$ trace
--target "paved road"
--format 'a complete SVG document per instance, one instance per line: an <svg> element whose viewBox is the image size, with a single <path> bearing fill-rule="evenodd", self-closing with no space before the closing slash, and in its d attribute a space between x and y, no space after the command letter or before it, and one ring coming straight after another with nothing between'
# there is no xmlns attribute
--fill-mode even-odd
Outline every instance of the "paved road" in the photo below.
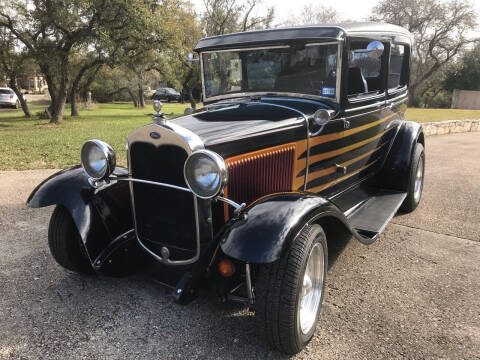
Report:
<svg viewBox="0 0 480 360"><path fill-rule="evenodd" d="M376 243L367 247L353 240L342 242L331 248L331 267L328 274L326 297L316 335L309 347L296 357L310 359L421 358L480 358L480 163L479 156L480 132L427 138L427 169L423 202L415 213L396 217ZM282 358L279 354L272 352L257 339L253 327L253 317L241 307L233 305L219 306L206 294L187 307L175 305L162 287L139 275L123 279L84 277L67 272L56 265L49 254L46 242L47 224L52 209L28 209L22 204L33 187L52 171L0 172L0 358L12 359L157 358L231 359L236 358Z"/></svg>

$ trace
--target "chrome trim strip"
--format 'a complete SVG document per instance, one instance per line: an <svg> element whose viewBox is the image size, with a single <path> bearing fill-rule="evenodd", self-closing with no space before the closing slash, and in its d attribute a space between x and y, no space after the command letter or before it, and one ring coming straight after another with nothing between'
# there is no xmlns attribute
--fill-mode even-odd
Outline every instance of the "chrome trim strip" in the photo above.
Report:
<svg viewBox="0 0 480 360"><path fill-rule="evenodd" d="M271 97L272 94L275 94L277 96L293 97L309 99L314 100L325 100L334 101L337 99L310 94L295 93L289 92L266 91L264 92L241 92L226 94L205 98L208 102L221 100L241 97L264 96Z"/></svg>
<svg viewBox="0 0 480 360"><path fill-rule="evenodd" d="M353 108L345 109L345 113L353 112L362 110L369 109L376 107L380 107L383 105L385 105L385 101L386 100L382 101L367 105Z"/></svg>
<svg viewBox="0 0 480 360"><path fill-rule="evenodd" d="M393 98L387 100L387 104L391 104L403 102L407 100L408 100L408 94L404 94L397 96Z"/></svg>
<svg viewBox="0 0 480 360"><path fill-rule="evenodd" d="M355 98L349 98L347 97L349 103L351 104L355 104L366 101L373 100L381 98L385 98L386 94L384 90L382 93L378 93L369 95L361 96L355 95L354 94Z"/></svg>
<svg viewBox="0 0 480 360"><path fill-rule="evenodd" d="M384 108L381 107L377 108L377 109L366 112L365 112L359 114L351 115L347 117L344 118L346 119L350 119L363 116L370 114L372 114L380 111L384 109Z"/></svg>
<svg viewBox="0 0 480 360"><path fill-rule="evenodd" d="M343 52L343 43L342 41L338 41L337 59L336 80L336 95L335 99L337 103L340 103L340 99L341 81L342 73L341 68L341 64Z"/></svg>
<svg viewBox="0 0 480 360"><path fill-rule="evenodd" d="M125 181L143 183L157 186L161 186L171 188L176 190L188 192L193 193L191 189L178 186L170 184L139 179L129 177L127 178L113 178L110 180L121 181ZM230 205L236 209L236 210L239 209L243 208L242 204L239 204L232 200L221 196L217 196L212 199L213 200L219 200L224 202Z"/></svg>
<svg viewBox="0 0 480 360"><path fill-rule="evenodd" d="M313 46L324 45L333 45L338 44L338 41L334 41L330 42L323 42L307 43L306 42L305 47Z"/></svg>
<svg viewBox="0 0 480 360"><path fill-rule="evenodd" d="M223 196L217 196L215 199L222 201L230 205L236 209L234 210L238 210L243 208L245 203L239 204L230 199L222 197Z"/></svg>
<svg viewBox="0 0 480 360"><path fill-rule="evenodd" d="M405 85L399 88L389 89L387 91L388 95L392 95L405 91L407 91L407 86Z"/></svg>
<svg viewBox="0 0 480 360"><path fill-rule="evenodd" d="M128 177L129 178L117 178L114 180L120 181L124 181L135 182L153 185L160 186L162 186L178 190L187 192L191 192L190 188L186 188L170 184L145 180Z"/></svg>

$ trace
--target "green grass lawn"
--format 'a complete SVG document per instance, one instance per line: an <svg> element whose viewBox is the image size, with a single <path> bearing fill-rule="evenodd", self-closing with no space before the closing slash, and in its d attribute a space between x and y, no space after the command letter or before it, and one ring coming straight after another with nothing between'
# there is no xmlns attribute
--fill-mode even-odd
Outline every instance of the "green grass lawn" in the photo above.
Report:
<svg viewBox="0 0 480 360"><path fill-rule="evenodd" d="M79 111L81 116L73 118L66 116L62 124L57 125L49 124L48 120L41 120L36 117L26 120L21 110L12 110L4 109L0 110L0 170L20 170L40 168L63 168L80 162L79 153L83 142L92 138L97 138L105 141L113 146L117 154L117 163L125 165L125 141L128 134L136 128L151 122L151 116L145 115L152 112L151 104L143 109L136 109L129 103L127 104L99 104L97 109ZM480 110L432 109L412 109L407 110L406 116L408 120L422 122L476 118L480 118ZM189 104L165 104L164 112L180 115ZM47 105L39 105L31 104L31 110L33 114L44 110ZM65 114L69 114L68 107Z"/></svg>
<svg viewBox="0 0 480 360"><path fill-rule="evenodd" d="M433 109L413 108L409 108L406 112L406 119L412 121L421 122L419 123L428 122L434 122L450 120L478 119L480 119L480 110L447 109Z"/></svg>
<svg viewBox="0 0 480 360"><path fill-rule="evenodd" d="M136 109L129 103L127 104L99 104L98 109L90 110L81 110L79 117L66 116L61 125L49 124L49 120L41 120L36 117L29 119L25 118L21 110L0 109L0 170L20 170L40 168L63 168L80 162L80 148L87 139L97 138L105 141L114 147L117 155L117 163L125 165L126 161L125 143L126 137L131 131L140 126L151 123L151 116L145 115L154 111L150 105L143 109ZM168 114L172 112L176 115L180 115L189 104L168 104L164 105L163 112ZM31 105L32 114L44 110L47 105ZM69 114L71 109L67 108L65 113Z"/></svg>

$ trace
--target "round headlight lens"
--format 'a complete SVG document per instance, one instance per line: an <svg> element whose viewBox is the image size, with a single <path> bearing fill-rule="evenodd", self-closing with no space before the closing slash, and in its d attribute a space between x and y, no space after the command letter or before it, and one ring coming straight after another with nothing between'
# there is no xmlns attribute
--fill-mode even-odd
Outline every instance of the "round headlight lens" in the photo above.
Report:
<svg viewBox="0 0 480 360"><path fill-rule="evenodd" d="M81 160L83 168L90 177L96 180L99 180L110 175L114 171L116 160L114 151L111 146L104 142L99 140L90 140L85 142L81 151Z"/></svg>
<svg viewBox="0 0 480 360"><path fill-rule="evenodd" d="M192 192L198 197L206 199L213 198L221 192L225 186L227 181L227 174L225 162L218 154L208 150L200 150L190 155L185 163L184 170L185 181Z"/></svg>

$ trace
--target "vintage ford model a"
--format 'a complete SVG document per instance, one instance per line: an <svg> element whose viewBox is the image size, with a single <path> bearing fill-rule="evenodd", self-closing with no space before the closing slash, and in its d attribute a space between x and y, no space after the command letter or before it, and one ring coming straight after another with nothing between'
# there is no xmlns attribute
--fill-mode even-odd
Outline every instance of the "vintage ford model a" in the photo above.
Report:
<svg viewBox="0 0 480 360"><path fill-rule="evenodd" d="M59 264L73 271L116 275L127 274L148 263L149 272L171 287L176 301L186 303L196 294L200 284L209 284L222 300L243 301L254 311L258 324L269 343L280 351L291 354L300 351L313 336L323 296L327 263L327 240L332 243L341 231L346 231L363 244L372 244L398 209L413 211L420 201L424 170L424 136L420 125L403 120L407 97L411 46L410 34L402 28L386 24L363 23L334 26L317 26L249 32L202 39L197 45L202 75L205 108L168 121L160 112L160 103L155 104L158 113L151 124L136 129L127 137L128 169L115 166L115 152L108 144L98 140L87 141L81 151L82 165L59 172L38 186L27 201L30 207L56 206L51 219L48 236L51 252Z"/></svg>

